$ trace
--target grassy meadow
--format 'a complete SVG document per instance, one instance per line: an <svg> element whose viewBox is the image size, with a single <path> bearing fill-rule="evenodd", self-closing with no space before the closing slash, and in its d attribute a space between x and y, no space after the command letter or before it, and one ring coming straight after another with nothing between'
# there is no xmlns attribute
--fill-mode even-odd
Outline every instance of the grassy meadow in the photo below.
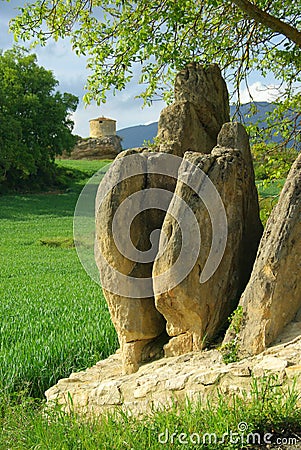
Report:
<svg viewBox="0 0 301 450"><path fill-rule="evenodd" d="M237 431L238 423L243 421L249 423L249 431L258 430L262 433L273 430L276 436L283 433L284 428L289 436L300 428L301 412L296 406L297 393L293 391L284 396L277 391L277 382L271 387L254 385L252 401L235 401L229 404L222 397L217 405L186 404L180 409L158 413L141 421L118 412L100 419L84 419L73 414L65 415L59 408L47 411L43 397L43 392L61 378L92 365L115 351L117 340L100 287L89 278L78 259L73 243L73 215L78 195L89 178L107 162L59 161L58 165L62 168L62 176L69 186L66 191L35 194L7 195L0 197L0 246L1 262L0 285L0 450L37 449L61 450L128 449L139 450L164 448L169 449L195 448L218 449L241 449L241 442L219 442L229 430ZM267 216L271 205L277 200L280 185L268 186L258 182L261 198L263 219ZM195 445L191 442L186 445L181 444L179 437L180 433L216 433L218 442ZM167 429L178 436L174 442L160 443L157 436Z"/></svg>
<svg viewBox="0 0 301 450"><path fill-rule="evenodd" d="M80 264L73 243L73 215L78 195L88 178L102 166L104 162L83 162L59 161L60 165L65 167L70 171L69 176L73 176L67 193L53 193L18 195L9 195L0 197L0 252L1 256L0 299L1 332L0 337L0 393L9 393L26 388L32 396L39 397L43 396L43 392L60 378L69 375L71 371L83 369L106 357L115 350L117 343L116 337L100 287L90 279Z"/></svg>

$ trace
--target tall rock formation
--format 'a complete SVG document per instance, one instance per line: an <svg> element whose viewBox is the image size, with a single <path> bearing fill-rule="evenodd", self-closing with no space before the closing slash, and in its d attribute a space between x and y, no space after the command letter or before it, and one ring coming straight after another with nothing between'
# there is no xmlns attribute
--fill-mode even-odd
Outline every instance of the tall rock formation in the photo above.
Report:
<svg viewBox="0 0 301 450"><path fill-rule="evenodd" d="M249 277L262 230L248 138L242 126L224 122L229 120L228 90L217 66L213 65L206 68L193 64L177 76L175 87L175 103L162 112L159 129L157 154L143 149L134 149L121 153L114 162L99 188L96 212L96 256L104 292L119 339L123 358L124 373L136 372L141 361L150 359L160 352L168 339L173 337L165 347L165 354L178 354L201 349L204 343L213 339L225 324L227 318L236 305ZM204 269L220 252L222 259L217 261L218 268L204 281L199 281ZM214 194L206 193L206 174L210 180ZM189 187L191 182L197 186L196 191ZM202 242L200 247L197 239L200 234ZM212 226L212 214L216 225Z"/></svg>
<svg viewBox="0 0 301 450"><path fill-rule="evenodd" d="M223 124L230 121L229 112L229 100L226 84L217 65L211 65L204 67L194 63L188 65L185 69L178 74L175 81L174 94L175 102L171 105L166 107L161 113L158 126L158 132L157 139L160 152L167 152L182 157L186 151L195 151L205 153L209 153L217 143L217 136Z"/></svg>
<svg viewBox="0 0 301 450"><path fill-rule="evenodd" d="M161 229L164 218L165 211L153 209L155 205L160 205L161 190L170 194L166 201L170 202L175 185L178 167L174 166L173 177L167 177L160 174L166 164L165 154L152 153L137 149L132 149L124 152L118 156L107 173L99 188L99 193L96 203L96 259L99 269L105 297L107 301L113 323L117 332L123 356L124 373L130 373L136 371L141 360L151 358L157 350L149 344L157 338L164 341L165 331L165 320L155 307L152 286L152 269L153 261L157 253L159 237L158 232L156 242L150 240L153 231ZM152 196L153 208L147 208L147 192L154 188L158 190ZM101 195L106 189L108 184L108 194L100 200ZM141 287L138 286L141 279Z"/></svg>
<svg viewBox="0 0 301 450"><path fill-rule="evenodd" d="M140 149L134 149L123 152L117 157L105 178L111 183L116 184L103 201L96 207L96 257L103 285L108 287L104 292L119 339L123 358L124 372L129 373L137 370L141 360L150 358L161 349L166 340L165 319L155 307L152 284L152 267L157 251L154 250L152 260L147 263L135 260L135 256L129 257L125 256L132 243L139 251L148 252L150 244L150 237L153 231L161 229L167 208L175 188L177 173L181 160L176 158L172 169L164 156L166 152L183 157L185 150L209 152L216 143L218 133L223 123L229 120L229 108L227 88L218 67L214 65L204 68L193 63L177 75L175 87L175 103L161 113L158 138L160 143L156 154ZM128 217L133 206L128 203L128 210L124 209L118 220L125 228L120 230L119 236L124 232L131 240L130 246L123 240L123 253L116 244L112 228L115 216L122 203L136 193L143 193L152 188L161 189L155 202L159 206L163 191L171 194L164 211L151 208L143 211L146 198L141 195L138 202L141 213L137 215L130 226L130 233L127 234ZM140 297L130 298L131 286L138 286L137 278L147 278L150 284L149 297L143 299L143 293ZM126 156L135 155L134 167L127 167ZM166 164L166 173L172 172L172 178L160 173ZM125 175L133 170L137 173L129 178ZM119 272L126 277L121 282ZM123 289L114 289L121 284ZM99 191L104 189L103 181ZM128 282L128 288L121 292ZM157 232L157 242L160 237Z"/></svg>
<svg viewBox="0 0 301 450"><path fill-rule="evenodd" d="M301 191L301 153L291 168L278 202L270 215L260 244L251 277L239 303L242 308L243 314L241 328L238 336L234 336L230 328L224 342L228 343L231 339L235 339L238 351L241 356L258 354L274 342L286 325L290 323L301 309Z"/></svg>
<svg viewBox="0 0 301 450"><path fill-rule="evenodd" d="M259 218L259 206L248 138L242 125L235 123L228 123L223 126L218 138L218 145L208 154L187 152L179 169L179 180L183 179L183 174L187 174L187 182L178 181L174 198L169 207L162 229L162 236L167 237L168 242L164 253L154 261L153 273L156 307L167 321L167 332L172 338L165 347L165 355L170 356L202 349L204 345L216 337L227 323L227 319L237 304L240 296L245 287L251 272L262 231L262 225ZM174 217L184 217L186 205L191 209L198 222L201 236L201 244L197 260L192 270L181 283L165 292L157 294L156 277L174 265L179 256L181 245L181 230ZM215 252L222 252L222 258L215 273L205 282L200 282L200 277L210 254L213 239L221 239L223 232L227 233L225 248L216 248ZM194 167L200 169L214 185L222 201L221 206L214 199L214 194L202 192L203 186L206 182L206 177L201 181L197 192L190 188L195 177L200 178L200 173ZM220 222L222 218L220 208L224 207L227 219L223 229L214 227L213 221ZM205 201L216 202L216 208L209 211ZM212 199L206 199L206 195L212 195ZM179 203L178 198L185 200ZM212 234L219 233L218 237ZM189 221L186 226L190 226Z"/></svg>

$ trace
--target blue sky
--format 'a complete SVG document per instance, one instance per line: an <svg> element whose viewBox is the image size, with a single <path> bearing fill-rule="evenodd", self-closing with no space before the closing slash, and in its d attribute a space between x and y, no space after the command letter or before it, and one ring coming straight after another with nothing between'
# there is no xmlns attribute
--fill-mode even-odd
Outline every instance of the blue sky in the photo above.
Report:
<svg viewBox="0 0 301 450"><path fill-rule="evenodd" d="M163 102L154 102L151 107L142 108L142 100L134 98L143 89L137 84L137 79L130 83L125 90L114 96L109 93L107 103L100 106L95 104L85 107L82 101L87 74L86 63L86 58L77 56L72 52L69 41L66 39L57 42L51 41L44 47L37 47L34 51L37 55L39 64L52 71L59 82L59 90L63 92L70 92L76 95L80 98L80 103L77 110L74 115L74 120L75 124L74 133L85 137L89 135L89 119L103 115L117 120L117 129L157 121L161 110L164 106ZM13 46L13 38L12 34L8 32L8 21L17 14L17 7L26 3L21 0L12 0L8 3L2 0L0 4L0 48L4 50ZM273 92L267 92L264 86L273 84L271 80L260 80L258 75L254 74L249 84L252 93L255 100L260 101L272 100L273 96ZM249 102L249 97L247 91L243 89L241 97L242 103Z"/></svg>

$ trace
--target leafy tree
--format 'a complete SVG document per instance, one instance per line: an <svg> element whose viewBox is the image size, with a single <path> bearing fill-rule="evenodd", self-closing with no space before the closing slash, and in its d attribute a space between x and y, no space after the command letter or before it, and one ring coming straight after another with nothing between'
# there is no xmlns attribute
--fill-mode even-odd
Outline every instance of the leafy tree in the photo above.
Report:
<svg viewBox="0 0 301 450"><path fill-rule="evenodd" d="M252 146L252 153L256 180L264 181L264 184L267 185L278 180L282 180L286 178L290 169L298 154L294 148L282 148L276 144L272 144L257 143Z"/></svg>
<svg viewBox="0 0 301 450"><path fill-rule="evenodd" d="M284 148L276 144L255 143L251 148L254 166L256 182L259 194L260 213L261 221L265 225L270 214L273 208L276 204L278 200L286 178L291 167L298 154L298 152L293 148Z"/></svg>
<svg viewBox="0 0 301 450"><path fill-rule="evenodd" d="M46 184L49 180L49 175L53 172L55 155L61 154L63 150L70 150L74 145L76 138L71 134L73 123L68 114L76 110L78 101L77 97L67 93L54 92L58 83L51 72L37 65L36 56L21 48L15 48L0 54L0 184L17 187L27 184L34 179L39 180L43 179Z"/></svg>
<svg viewBox="0 0 301 450"><path fill-rule="evenodd" d="M239 88L243 80L247 81L248 77L252 71L257 70L264 76L270 71L281 85L276 109L271 120L285 116L286 110L291 109L295 112L294 119L284 125L283 136L287 141L293 136L300 140L298 129L300 112L301 94L300 90L301 72L301 0L251 0L234 0L230 1L214 0L199 1L193 0L140 0L135 2L127 0L76 0L72 2L62 2L55 0L48 0L29 4L21 9L21 13L11 24L16 37L24 39L34 38L43 43L51 36L55 38L69 36L76 53L89 56L88 66L92 72L88 80L88 92L84 99L88 102L95 98L97 102L105 101L106 91L112 87L118 90L123 89L131 78L136 64L141 66L141 83L146 84L146 89L141 94L146 103L152 100L156 93L162 93L166 100L170 94L166 87L177 71L191 61L206 63L216 62L220 65L227 77L234 85L239 97Z"/></svg>

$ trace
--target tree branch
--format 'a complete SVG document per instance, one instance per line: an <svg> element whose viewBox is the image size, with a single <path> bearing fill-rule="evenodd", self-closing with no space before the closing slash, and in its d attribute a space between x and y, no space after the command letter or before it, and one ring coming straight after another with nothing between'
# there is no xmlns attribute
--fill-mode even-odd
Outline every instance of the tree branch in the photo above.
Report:
<svg viewBox="0 0 301 450"><path fill-rule="evenodd" d="M247 0L233 0L233 3L241 10L251 18L260 23L266 26L272 30L276 32L284 35L290 40L296 44L297 46L301 48L301 32L294 27L273 16L257 7L256 5Z"/></svg>

